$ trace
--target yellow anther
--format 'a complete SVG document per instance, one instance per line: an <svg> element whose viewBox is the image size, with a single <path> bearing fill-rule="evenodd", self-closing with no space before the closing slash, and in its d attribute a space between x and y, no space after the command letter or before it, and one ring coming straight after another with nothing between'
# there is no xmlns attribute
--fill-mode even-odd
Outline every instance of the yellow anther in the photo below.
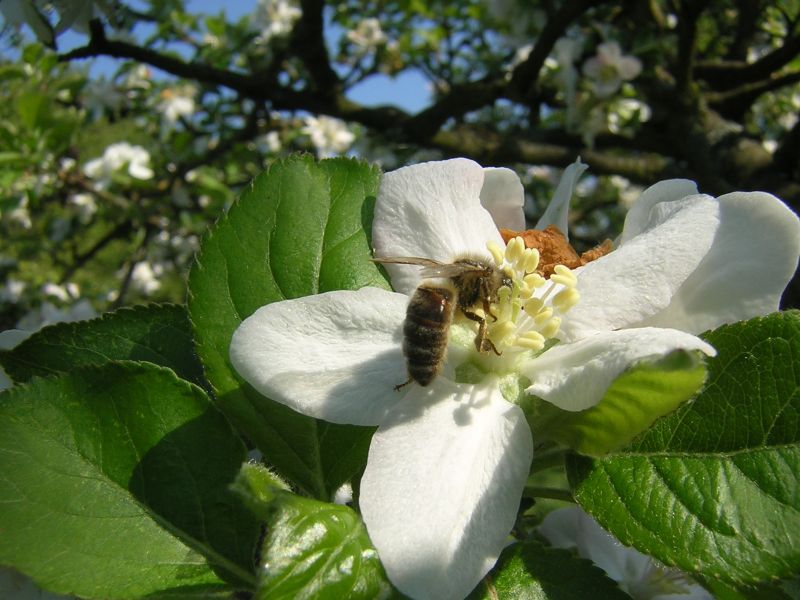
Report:
<svg viewBox="0 0 800 600"><path fill-rule="evenodd" d="M508 302L511 296L512 290L507 286L501 286L498 290L498 303Z"/></svg>
<svg viewBox="0 0 800 600"><path fill-rule="evenodd" d="M533 289L540 287L546 283L546 280L540 275L536 273L529 273L523 277L523 280L526 285Z"/></svg>
<svg viewBox="0 0 800 600"><path fill-rule="evenodd" d="M501 343L506 338L514 333L516 326L513 321L507 320L498 323L490 327L490 336L495 342L497 344Z"/></svg>
<svg viewBox="0 0 800 600"><path fill-rule="evenodd" d="M526 253L524 265L524 273L533 273L539 265L540 258L540 254L538 250L534 248L529 248L531 249L526 249Z"/></svg>
<svg viewBox="0 0 800 600"><path fill-rule="evenodd" d="M548 307L544 307L535 315L534 320L537 326L540 326L552 318L554 312L551 307L547 306Z"/></svg>
<svg viewBox="0 0 800 600"><path fill-rule="evenodd" d="M545 344L545 337L539 333L534 331L530 331L524 333L516 338L515 344L521 347L537 351L542 349Z"/></svg>
<svg viewBox="0 0 800 600"><path fill-rule="evenodd" d="M517 236L508 242L505 253L506 260L510 263L514 263L521 257L525 247L524 242L521 237Z"/></svg>
<svg viewBox="0 0 800 600"><path fill-rule="evenodd" d="M530 316L535 318L536 316L542 308L544 304L542 300L538 298L531 298L527 300L523 306L523 310Z"/></svg>
<svg viewBox="0 0 800 600"><path fill-rule="evenodd" d="M504 261L504 250L495 240L489 240L486 245L487 249L491 254L495 262L499 267Z"/></svg>
<svg viewBox="0 0 800 600"><path fill-rule="evenodd" d="M561 321L560 317L554 317L548 321L540 330L541 335L545 338L551 338L555 336L558 332L560 327Z"/></svg>
<svg viewBox="0 0 800 600"><path fill-rule="evenodd" d="M550 281L556 283L561 284L567 287L574 287L577 282L577 278L573 272L567 267L563 265L556 265L554 269L554 274L550 276Z"/></svg>
<svg viewBox="0 0 800 600"><path fill-rule="evenodd" d="M580 298L579 292L573 288L567 288L556 294L553 300L553 305L562 312L566 312L568 310L578 302Z"/></svg>
<svg viewBox="0 0 800 600"><path fill-rule="evenodd" d="M560 284L568 288L572 288L576 285L577 281L574 275L571 273L568 275L558 274L554 274L550 276L549 281L553 283Z"/></svg>

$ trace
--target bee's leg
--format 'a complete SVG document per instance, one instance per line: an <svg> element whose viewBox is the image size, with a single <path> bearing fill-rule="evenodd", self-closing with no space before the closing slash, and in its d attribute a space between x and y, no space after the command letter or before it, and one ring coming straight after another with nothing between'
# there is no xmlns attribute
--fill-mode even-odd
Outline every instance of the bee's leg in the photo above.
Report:
<svg viewBox="0 0 800 600"><path fill-rule="evenodd" d="M399 391L403 388L411 383L412 383L413 379L409 378L408 380L403 383L395 385L393 388L395 391Z"/></svg>
<svg viewBox="0 0 800 600"><path fill-rule="evenodd" d="M487 327L486 320L477 314L463 309L464 316L471 320L475 321L479 323L479 332L475 339L475 345L478 352L483 353L491 350L498 356L502 355L497 350L493 343L487 336Z"/></svg>
<svg viewBox="0 0 800 600"><path fill-rule="evenodd" d="M495 323L497 320L497 316L492 313L491 308L491 304L488 299L489 295L488 290L484 290L482 297L482 307L485 313L491 317Z"/></svg>

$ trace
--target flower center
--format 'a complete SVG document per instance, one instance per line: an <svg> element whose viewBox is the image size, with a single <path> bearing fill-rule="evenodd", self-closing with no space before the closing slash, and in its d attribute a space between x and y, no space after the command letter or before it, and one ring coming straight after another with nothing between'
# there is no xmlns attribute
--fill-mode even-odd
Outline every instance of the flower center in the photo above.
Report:
<svg viewBox="0 0 800 600"><path fill-rule="evenodd" d="M543 349L548 341L557 337L564 314L579 301L579 294L576 288L577 278L571 269L561 264L555 266L547 279L537 271L540 261L540 252L534 248L526 248L522 237L517 236L509 240L505 248L494 242L488 242L487 247L497 265L508 276L512 283L511 287L504 286L499 289L497 301L491 305L490 315L484 315L487 321L489 339L500 354L532 350L537 352Z"/></svg>

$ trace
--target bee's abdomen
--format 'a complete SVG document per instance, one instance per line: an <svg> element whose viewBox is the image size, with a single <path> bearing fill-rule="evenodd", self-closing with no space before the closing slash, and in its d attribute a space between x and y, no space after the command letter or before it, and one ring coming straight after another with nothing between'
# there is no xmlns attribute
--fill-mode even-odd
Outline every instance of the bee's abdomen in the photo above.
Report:
<svg viewBox="0 0 800 600"><path fill-rule="evenodd" d="M420 286L414 293L408 306L404 328L404 340L403 349L406 359L409 376L422 386L426 386L440 373L445 357L448 341L449 327L453 317L454 305L454 293L451 289L440 287L428 287Z"/></svg>

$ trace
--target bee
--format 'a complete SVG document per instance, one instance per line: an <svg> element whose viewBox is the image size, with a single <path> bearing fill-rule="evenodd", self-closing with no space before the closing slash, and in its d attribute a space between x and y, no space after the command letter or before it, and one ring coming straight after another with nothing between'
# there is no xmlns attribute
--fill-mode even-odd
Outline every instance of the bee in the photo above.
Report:
<svg viewBox="0 0 800 600"><path fill-rule="evenodd" d="M482 353L492 351L496 354L500 354L488 337L486 319L473 311L478 307L482 308L483 314L498 319L491 311L491 304L498 300L498 292L502 286L512 287L512 280L507 274L487 259L465 257L446 263L426 258L408 257L374 258L377 263L416 265L422 267L421 274L425 280L417 287L408 304L403 331L403 348L409 379L394 388L398 390L414 381L423 386L427 386L440 374L445 360L450 328L457 311L465 317L480 324L475 340L476 349Z"/></svg>

